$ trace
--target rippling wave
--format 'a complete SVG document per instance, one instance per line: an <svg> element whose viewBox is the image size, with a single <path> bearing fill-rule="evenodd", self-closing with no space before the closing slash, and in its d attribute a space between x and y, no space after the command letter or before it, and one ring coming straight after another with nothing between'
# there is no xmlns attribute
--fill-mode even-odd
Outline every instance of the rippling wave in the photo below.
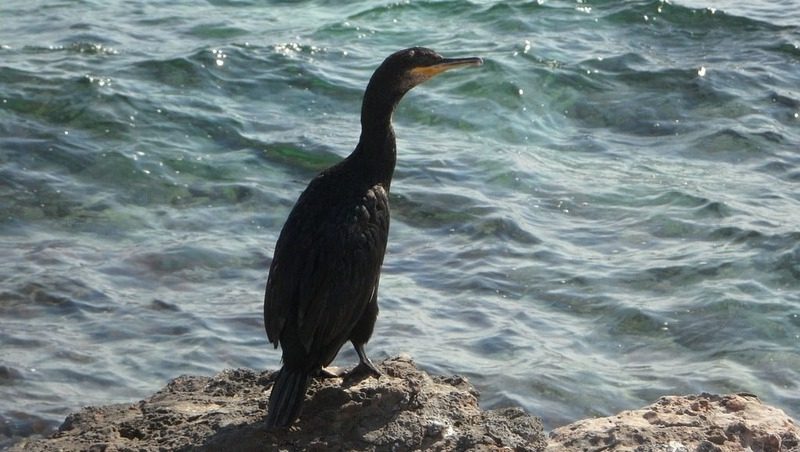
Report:
<svg viewBox="0 0 800 452"><path fill-rule="evenodd" d="M53 429L67 413L85 405L138 400L181 373L213 373L227 367L276 367L280 357L264 340L260 303L273 244L291 206L311 176L348 154L357 140L361 95L372 70L392 50L421 43L453 56L482 55L487 61L481 69L444 76L408 94L395 115L399 155L392 196L393 223L381 288L381 314L370 347L375 358L407 351L429 371L467 375L482 389L484 406L521 405L553 427L582 417L630 409L668 393L749 391L800 417L800 189L800 71L800 16L779 3L676 1L359 2L346 6L330 1L288 2L215 1L161 6L115 2L100 5L78 2L39 5L13 0L0 5L0 282L0 446ZM354 352L343 349L340 365L354 363Z"/></svg>

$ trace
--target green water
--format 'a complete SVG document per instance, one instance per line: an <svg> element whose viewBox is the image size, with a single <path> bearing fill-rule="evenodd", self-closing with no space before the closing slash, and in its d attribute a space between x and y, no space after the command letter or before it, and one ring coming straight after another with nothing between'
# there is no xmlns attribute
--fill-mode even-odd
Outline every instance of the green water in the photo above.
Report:
<svg viewBox="0 0 800 452"><path fill-rule="evenodd" d="M638 407L668 393L749 391L797 418L800 414L800 220L800 4L675 1L354 2L347 6L325 1L46 2L7 0L0 9L0 444L49 431L82 405L136 401L182 373L211 374L228 367L277 368L281 356L267 345L261 317L263 287L276 236L297 196L316 173L347 155L357 141L361 94L372 71L391 51L422 44L449 56L483 56L484 67L445 74L408 94L395 115L399 160L392 188L392 227L381 285L381 313L369 350L375 360L405 351L430 372L467 375L481 390L484 407L520 405L553 427L584 417ZM336 363L351 366L357 358L347 348Z"/></svg>

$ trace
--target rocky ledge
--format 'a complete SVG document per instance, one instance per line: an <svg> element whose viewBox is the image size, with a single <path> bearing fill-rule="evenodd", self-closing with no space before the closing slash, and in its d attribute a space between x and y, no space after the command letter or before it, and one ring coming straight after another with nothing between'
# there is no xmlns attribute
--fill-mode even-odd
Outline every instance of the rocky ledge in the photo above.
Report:
<svg viewBox="0 0 800 452"><path fill-rule="evenodd" d="M611 417L582 420L551 431L547 451L583 451L704 452L800 452L800 427L781 410L764 404L755 395L742 393L729 395L706 394L682 396L666 396L641 409L623 412Z"/></svg>
<svg viewBox="0 0 800 452"><path fill-rule="evenodd" d="M419 370L408 357L395 357L378 364L385 376L355 380L335 378L315 380L309 388L301 420L288 431L267 431L264 427L267 397L276 373L271 371L229 370L212 377L180 376L150 398L138 403L85 408L69 417L49 439L25 440L11 448L16 451L39 451L86 450L93 451L238 450L304 450L403 451L409 450L466 451L478 450L541 451L668 451L672 452L733 451L800 452L800 428L780 410L761 403L754 395L742 394L720 396L708 394L664 397L640 410L624 412L612 417L584 420L553 430L548 441L539 419L514 408L483 411L478 406L478 392L462 377L436 377Z"/></svg>
<svg viewBox="0 0 800 452"><path fill-rule="evenodd" d="M276 371L257 372L241 369L225 371L213 377L181 376L150 398L138 403L85 408L68 416L57 432L49 439L18 443L12 450L33 451L85 450L94 451L161 451L165 450L220 451L308 450L393 451L416 450L544 450L546 439L540 420L514 408L484 411L478 407L478 392L462 377L433 377L422 371L407 357L389 358L378 365L385 376L354 381L336 378L314 380L310 386L300 420L288 431L271 432L264 429L267 399Z"/></svg>

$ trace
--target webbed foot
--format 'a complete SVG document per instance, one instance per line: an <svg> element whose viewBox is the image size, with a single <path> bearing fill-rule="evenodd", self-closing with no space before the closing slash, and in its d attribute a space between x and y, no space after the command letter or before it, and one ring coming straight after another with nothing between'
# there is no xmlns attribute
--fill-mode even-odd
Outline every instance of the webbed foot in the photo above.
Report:
<svg viewBox="0 0 800 452"><path fill-rule="evenodd" d="M384 374L377 368L367 356L363 344L354 344L354 347L359 357L360 362L354 369L347 374L347 378L351 378L363 376L370 376L378 378Z"/></svg>
<svg viewBox="0 0 800 452"><path fill-rule="evenodd" d="M315 373L314 377L318 379L322 379L337 378L343 377L345 373L342 369L334 367L328 367L326 368L321 368Z"/></svg>
<svg viewBox="0 0 800 452"><path fill-rule="evenodd" d="M368 361L362 361L354 368L346 374L345 378L351 379L356 378L364 378L369 377L380 378L383 374L371 361L367 360Z"/></svg>

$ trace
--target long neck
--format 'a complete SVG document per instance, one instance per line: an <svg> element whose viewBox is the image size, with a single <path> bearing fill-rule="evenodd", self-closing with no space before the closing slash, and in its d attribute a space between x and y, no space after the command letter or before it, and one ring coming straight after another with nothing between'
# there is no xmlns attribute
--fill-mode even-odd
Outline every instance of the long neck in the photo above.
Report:
<svg viewBox="0 0 800 452"><path fill-rule="evenodd" d="M362 129L359 143L352 156L362 167L373 183L383 183L388 190L396 162L396 147L394 131L391 122L393 113L398 102L402 98L402 94L394 94L373 79L368 86L362 103L361 120Z"/></svg>

